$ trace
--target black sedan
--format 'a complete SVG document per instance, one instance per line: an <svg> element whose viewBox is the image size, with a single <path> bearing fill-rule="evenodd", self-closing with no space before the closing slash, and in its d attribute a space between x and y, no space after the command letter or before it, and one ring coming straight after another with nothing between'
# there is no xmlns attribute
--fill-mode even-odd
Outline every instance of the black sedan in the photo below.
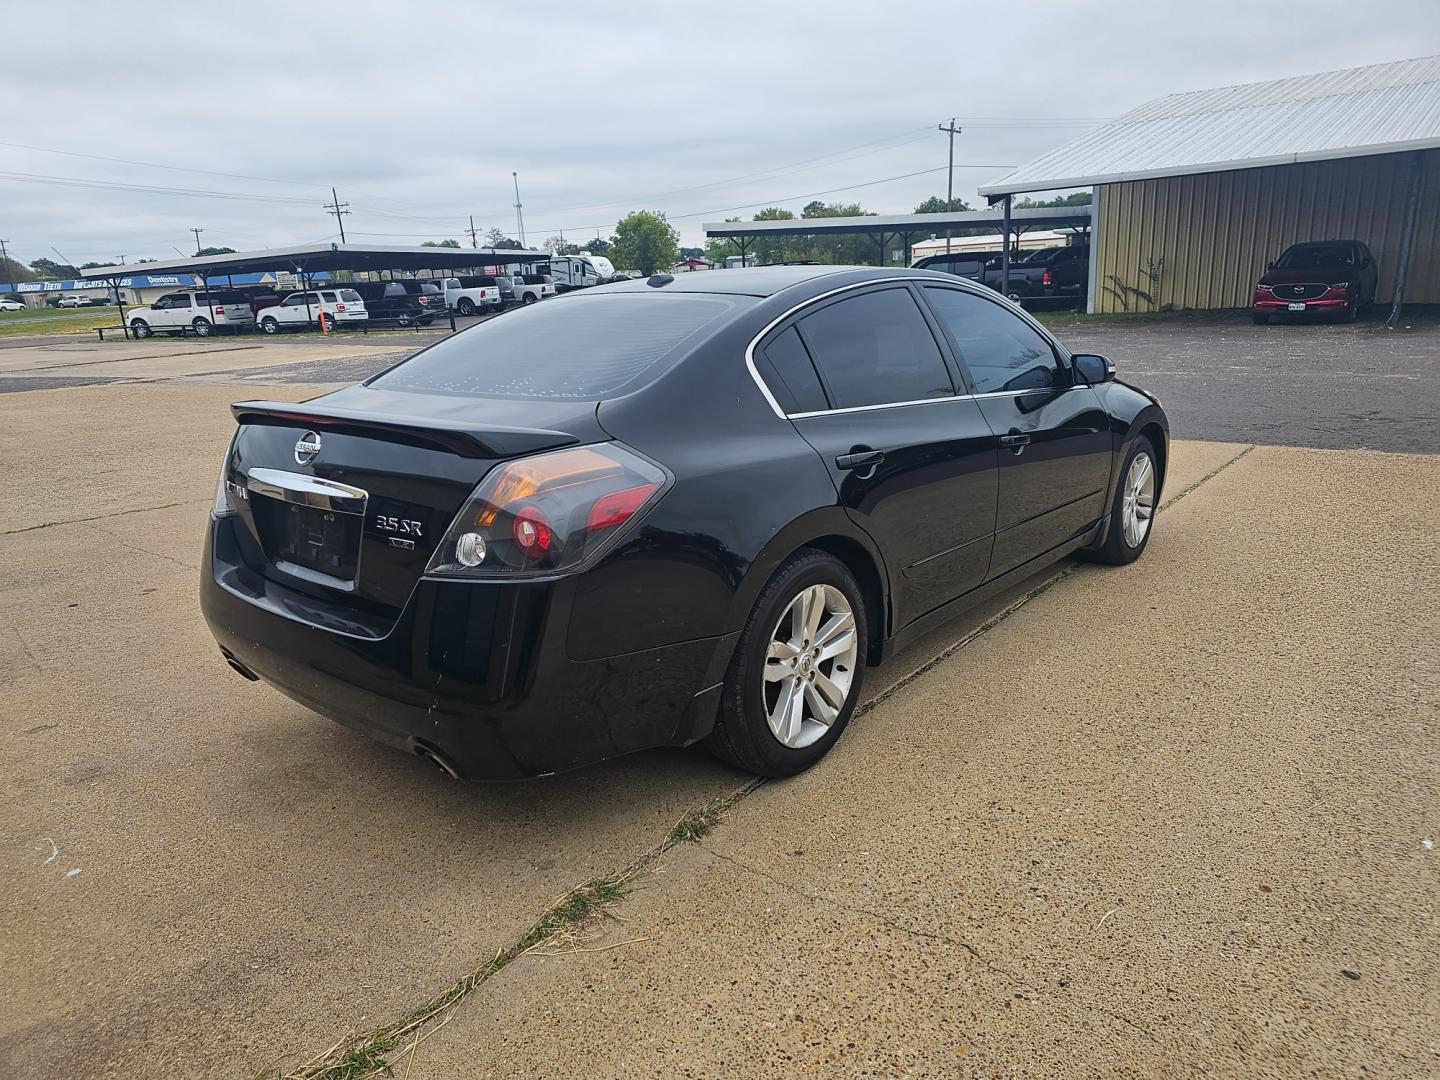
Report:
<svg viewBox="0 0 1440 1080"><path fill-rule="evenodd" d="M859 699L865 670L900 645L1051 562L1076 552L1119 565L1144 551L1166 468L1169 423L1156 398L1120 382L1104 357L1071 354L1026 314L988 290L927 271L794 266L655 277L597 288L478 325L438 343L363 383L304 403L244 402L232 406L239 425L220 475L202 570L202 609L229 665L323 714L469 778L516 778L559 771L642 748L703 743L726 761L766 776L792 775L817 761L839 737Z"/></svg>

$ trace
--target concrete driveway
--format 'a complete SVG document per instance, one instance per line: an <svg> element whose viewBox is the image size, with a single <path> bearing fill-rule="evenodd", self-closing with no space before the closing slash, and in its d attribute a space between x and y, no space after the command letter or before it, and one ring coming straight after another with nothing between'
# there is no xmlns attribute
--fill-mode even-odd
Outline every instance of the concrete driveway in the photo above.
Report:
<svg viewBox="0 0 1440 1080"><path fill-rule="evenodd" d="M1435 885L1436 796L1434 555L1439 458L1178 443L1156 538L1144 561L1124 570L1061 568L923 642L871 677L871 695L904 684L865 715L819 771L745 797L707 839L672 849L614 913L546 956L530 952L440 1016L405 1067L415 1075L709 1075L800 1071L1055 1075L1055 1062L1082 1062L1081 1072L1180 1071L1263 1059L1272 1073L1422 1075L1436 1066ZM0 398L0 675L4 690L3 895L0 1069L17 1076L246 1076L268 1067L291 1069L347 1036L390 1024L518 940L567 889L632 863L690 810L744 788L747 779L694 752L649 753L544 783L467 787L327 722L224 668L194 606L201 532L235 397L309 397L316 388L188 381L10 393Z"/></svg>

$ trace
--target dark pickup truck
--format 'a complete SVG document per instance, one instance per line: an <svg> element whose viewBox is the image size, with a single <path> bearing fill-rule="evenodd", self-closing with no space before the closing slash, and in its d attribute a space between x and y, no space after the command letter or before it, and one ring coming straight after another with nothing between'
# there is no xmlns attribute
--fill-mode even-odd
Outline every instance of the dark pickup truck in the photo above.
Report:
<svg viewBox="0 0 1440 1080"><path fill-rule="evenodd" d="M1089 246L1077 245L1038 249L1021 253L1018 259L1012 256L1008 281L998 260L992 260L984 271L983 283L1017 302L1041 299L1082 301L1088 287Z"/></svg>

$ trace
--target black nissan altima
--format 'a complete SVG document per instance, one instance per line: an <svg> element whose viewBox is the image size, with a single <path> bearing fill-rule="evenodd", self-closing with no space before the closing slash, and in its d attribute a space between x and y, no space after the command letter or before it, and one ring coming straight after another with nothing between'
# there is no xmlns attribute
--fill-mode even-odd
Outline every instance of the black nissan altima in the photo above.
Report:
<svg viewBox="0 0 1440 1080"><path fill-rule="evenodd" d="M948 275L913 270L795 266L652 277L589 290L492 320L445 339L361 384L300 404L254 401L233 405L238 428L219 477L202 572L202 608L228 664L320 713L467 778L516 778L556 772L643 748L703 743L726 762L766 776L793 775L821 758L841 734L858 701L867 665L966 608L1071 553L1121 565L1145 550L1166 469L1169 422L1155 397L1120 382L1105 357L1072 354L1026 314L990 291Z"/></svg>

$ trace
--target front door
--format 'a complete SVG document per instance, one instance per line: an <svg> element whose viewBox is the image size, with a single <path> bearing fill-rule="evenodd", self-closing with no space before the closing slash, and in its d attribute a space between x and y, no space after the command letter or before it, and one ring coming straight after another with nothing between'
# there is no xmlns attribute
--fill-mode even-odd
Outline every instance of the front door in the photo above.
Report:
<svg viewBox="0 0 1440 1080"><path fill-rule="evenodd" d="M996 441L974 399L956 395L954 377L931 324L909 285L897 284L848 293L812 309L767 342L764 360L800 397L791 420L826 462L845 510L876 542L886 562L892 595L894 629L898 629L984 581L988 569L996 505Z"/></svg>
<svg viewBox="0 0 1440 1080"><path fill-rule="evenodd" d="M1104 515L1113 440L1108 415L1091 386L1075 382L1051 341L1021 315L1001 302L958 289L926 285L923 291L969 372L978 405L999 440L999 493L994 550L988 577L994 578L1085 533Z"/></svg>

